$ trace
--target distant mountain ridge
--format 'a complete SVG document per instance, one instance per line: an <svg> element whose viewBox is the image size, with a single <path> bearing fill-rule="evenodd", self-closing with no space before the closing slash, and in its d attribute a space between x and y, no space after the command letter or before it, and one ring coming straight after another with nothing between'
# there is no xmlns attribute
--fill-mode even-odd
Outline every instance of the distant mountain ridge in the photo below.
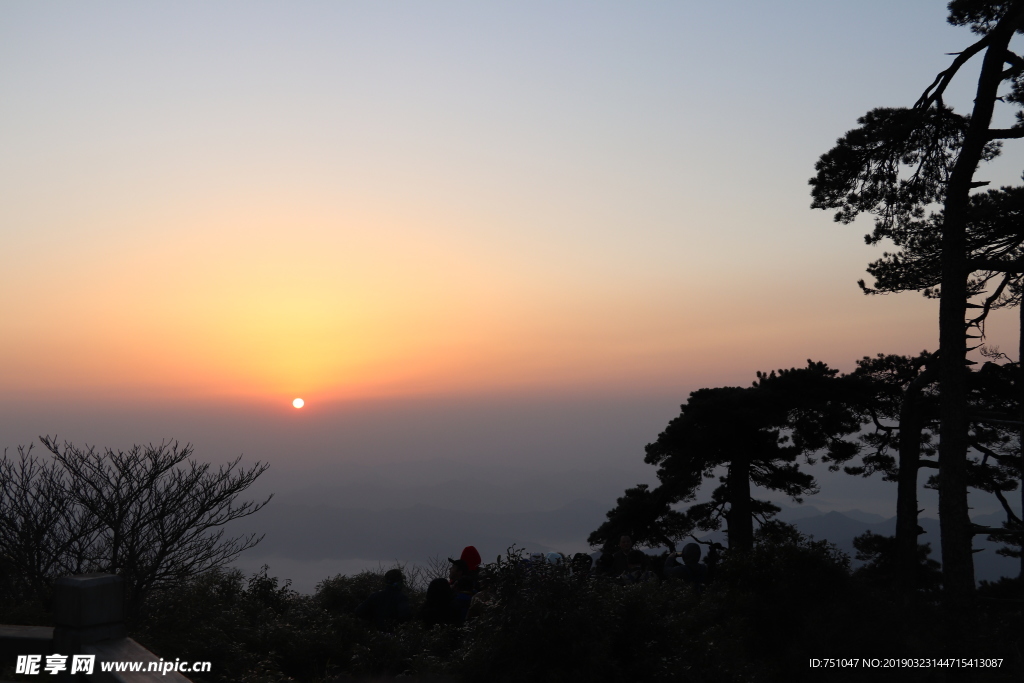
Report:
<svg viewBox="0 0 1024 683"><path fill-rule="evenodd" d="M590 551L585 538L604 520L609 504L586 499L574 499L549 510L469 512L420 503L376 510L314 503L274 502L272 514L249 517L232 530L267 534L262 544L247 553L248 561L278 557L303 562L376 558L387 565L395 560L424 564L432 558L456 556L465 545L475 545L486 561L503 554L511 545L533 552L563 551L568 552ZM857 510L824 512L812 506L784 507L778 519L794 524L801 532L833 543L854 558L853 538L869 530L880 535L894 535L895 519ZM978 535L974 546L982 550L974 555L977 580L995 580L1002 576L1017 576L1019 562L995 554L996 545ZM920 541L931 544L933 559L940 559L938 520L925 517L919 520L925 532ZM979 515L974 522L997 527L1001 521L999 515ZM721 532L702 537L722 537Z"/></svg>
<svg viewBox="0 0 1024 683"><path fill-rule="evenodd" d="M439 473L432 473L429 469L419 472L419 480L407 481L369 477L338 483L322 483L298 487L277 497L283 502L304 504L317 503L342 508L356 508L380 511L420 504L443 509L475 513L479 511L500 512L551 511L575 500L605 501L607 510L623 492L623 481L632 481L632 472L616 468L570 469L551 474L530 474L512 469L502 472L483 470L463 465L458 470L450 465Z"/></svg>
<svg viewBox="0 0 1024 683"><path fill-rule="evenodd" d="M896 517L886 519L882 516L857 510L822 513L811 506L802 506L797 508L784 508L777 518L793 524L803 533L833 542L853 559L856 554L852 539L868 531L889 537L895 534ZM999 544L988 541L985 535L977 535L974 540L974 548L979 551L974 554L976 580L994 581L1003 576L1017 576L1020 568L1019 561L996 554ZM932 559L941 561L941 552L939 520L929 517L919 517L919 524L926 532L919 537L919 543L926 543L930 545ZM985 526L999 527L1004 519L1001 514L986 514L973 517L972 522ZM818 514L806 514L805 508L811 508Z"/></svg>

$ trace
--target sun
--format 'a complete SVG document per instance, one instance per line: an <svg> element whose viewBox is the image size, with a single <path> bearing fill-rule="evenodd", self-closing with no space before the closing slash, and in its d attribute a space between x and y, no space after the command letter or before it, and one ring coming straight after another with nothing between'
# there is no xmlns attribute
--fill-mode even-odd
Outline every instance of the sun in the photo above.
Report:
<svg viewBox="0 0 1024 683"><path fill-rule="evenodd" d="M301 398L295 398L292 402L293 407L297 409L303 408L304 404L304 400Z"/></svg>

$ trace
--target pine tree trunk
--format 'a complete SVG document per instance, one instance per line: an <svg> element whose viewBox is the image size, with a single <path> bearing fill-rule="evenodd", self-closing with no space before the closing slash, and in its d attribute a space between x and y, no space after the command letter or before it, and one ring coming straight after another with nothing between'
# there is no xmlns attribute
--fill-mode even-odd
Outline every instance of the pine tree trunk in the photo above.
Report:
<svg viewBox="0 0 1024 683"><path fill-rule="evenodd" d="M1021 459L1019 476L1020 480L1021 513L1024 518L1024 300L1019 305L1019 334L1018 367L1019 406L1021 425L1019 439L1021 450ZM1021 553L1019 579L1024 581L1024 552Z"/></svg>
<svg viewBox="0 0 1024 683"><path fill-rule="evenodd" d="M991 32L991 42L985 53L970 123L947 187L942 234L942 277L940 311L940 385L941 389L939 469L939 506L944 590L952 603L967 599L975 590L972 546L973 532L968 512L966 471L967 435L966 407L967 403L966 332L965 328L968 270L966 244L967 209L973 177L989 138L989 128L1000 82L1008 43L1022 19L1020 3L1015 3L1012 12L1005 15Z"/></svg>
<svg viewBox="0 0 1024 683"><path fill-rule="evenodd" d="M911 382L904 394L900 411L899 428L899 458L897 484L896 558L898 588L906 593L916 589L918 531L917 486L922 435L924 419L921 402L923 389L934 380L934 370L927 369Z"/></svg>
<svg viewBox="0 0 1024 683"><path fill-rule="evenodd" d="M745 552L753 548L753 525L750 486L749 465L747 461L737 458L730 463L728 473L728 487L730 508L727 514L728 538L730 550Z"/></svg>
<svg viewBox="0 0 1024 683"><path fill-rule="evenodd" d="M941 390L939 468L939 508L944 590L952 597L969 595L974 588L971 527L968 512L966 470L967 435L966 404L966 347L965 328L966 300L965 207L967 198L965 193L961 201L947 200L945 223L943 229L943 276L940 309L940 384Z"/></svg>

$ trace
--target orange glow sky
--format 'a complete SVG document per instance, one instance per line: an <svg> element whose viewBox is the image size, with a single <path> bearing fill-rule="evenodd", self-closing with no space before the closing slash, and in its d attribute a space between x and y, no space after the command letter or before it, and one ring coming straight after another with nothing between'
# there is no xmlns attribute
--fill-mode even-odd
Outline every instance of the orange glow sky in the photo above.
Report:
<svg viewBox="0 0 1024 683"><path fill-rule="evenodd" d="M287 407L296 395L309 403L401 396L555 393L678 394L706 385L750 382L755 371L820 359L848 370L860 355L935 348L938 309L916 295L866 298L854 285L878 251L861 243L868 226L836 227L825 212L811 212L806 182L818 157L871 106L909 104L970 35L943 25L944 11L936 3L910 2L883 28L843 5L792 2L768 10L753 2L712 8L703 3L387 3L183 3L170 6L112 3L6 3L0 12L0 231L4 246L0 327L0 400L131 403L255 401ZM995 324L993 340L1013 349L1017 337ZM707 57L724 40L737 47L712 64ZM997 173L1016 174L1010 157Z"/></svg>

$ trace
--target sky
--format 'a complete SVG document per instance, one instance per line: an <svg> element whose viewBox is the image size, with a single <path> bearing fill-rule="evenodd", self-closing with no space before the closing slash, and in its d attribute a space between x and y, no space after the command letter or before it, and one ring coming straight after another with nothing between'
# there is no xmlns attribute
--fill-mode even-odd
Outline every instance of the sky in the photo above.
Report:
<svg viewBox="0 0 1024 683"><path fill-rule="evenodd" d="M197 444L197 456L269 460L274 472L310 472L322 467L444 458L526 462L541 468L589 463L642 469L642 451L697 387L749 384L757 370L797 366L812 357L848 372L862 355L916 352L937 347L937 305L915 294L866 298L855 284L882 249L863 245L870 224L836 225L827 212L811 210L808 181L816 161L865 111L878 106L909 106L972 35L946 24L942 2L673 2L11 2L0 4L0 370L0 445L14 447L44 434L115 447L174 438ZM997 184L1016 181L1023 157L1009 143L1003 157L978 175ZM1018 343L1012 315L992 321L990 342L1012 351ZM965 107L971 100L969 79L951 89L947 102Z"/></svg>

